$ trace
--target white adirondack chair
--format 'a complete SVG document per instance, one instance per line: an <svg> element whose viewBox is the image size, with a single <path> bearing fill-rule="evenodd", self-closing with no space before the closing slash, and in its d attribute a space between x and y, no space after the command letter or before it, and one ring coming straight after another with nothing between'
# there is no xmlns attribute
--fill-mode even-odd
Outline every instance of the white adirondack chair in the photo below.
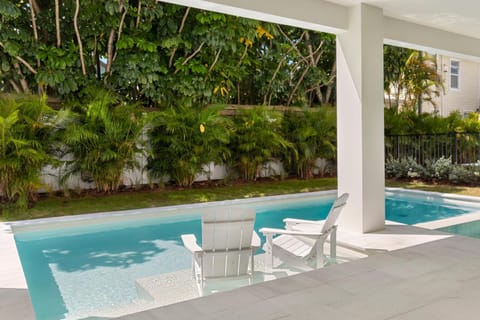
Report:
<svg viewBox="0 0 480 320"><path fill-rule="evenodd" d="M287 255L304 260L309 260L315 257L315 267L319 268L324 266L324 245L328 237L330 237L330 255L332 259L336 258L336 222L341 211L345 205L349 195L346 193L336 199L326 219L317 221L296 219L288 218L284 219L285 225L285 229L268 228L261 228L259 231L263 233L266 238L266 242L263 248L266 252L265 259L265 264L266 272L272 272L274 252L281 251ZM280 235L274 238L278 234Z"/></svg>
<svg viewBox="0 0 480 320"><path fill-rule="evenodd" d="M191 234L181 235L184 246L192 253L192 267L193 277L196 279L202 296L206 278L244 277L248 276L251 281L254 271L254 253L260 246L260 239L254 230L255 215L255 211L247 208L232 207L227 209L221 208L210 209L202 215L202 246L198 244L195 235Z"/></svg>

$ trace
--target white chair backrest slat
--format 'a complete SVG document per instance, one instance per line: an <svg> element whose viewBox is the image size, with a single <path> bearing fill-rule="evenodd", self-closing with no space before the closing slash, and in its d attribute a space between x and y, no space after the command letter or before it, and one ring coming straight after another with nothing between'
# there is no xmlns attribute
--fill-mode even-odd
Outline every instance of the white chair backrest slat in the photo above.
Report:
<svg viewBox="0 0 480 320"><path fill-rule="evenodd" d="M212 209L202 215L202 249L204 250L203 259L203 272L205 277L224 277L239 276L248 274L248 268L252 253L251 243L255 219L255 211L251 209L236 207L232 207L227 209Z"/></svg>
<svg viewBox="0 0 480 320"><path fill-rule="evenodd" d="M327 232L335 225L340 213L345 205L349 195L348 193L345 193L336 199L323 225L321 232L323 233Z"/></svg>

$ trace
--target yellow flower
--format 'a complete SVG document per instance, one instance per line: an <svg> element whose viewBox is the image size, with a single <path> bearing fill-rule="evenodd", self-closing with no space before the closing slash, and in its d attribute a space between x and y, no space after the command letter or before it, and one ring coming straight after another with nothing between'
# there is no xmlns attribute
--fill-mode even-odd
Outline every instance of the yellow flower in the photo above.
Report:
<svg viewBox="0 0 480 320"><path fill-rule="evenodd" d="M200 132L203 133L205 132L205 126L202 124L200 124Z"/></svg>
<svg viewBox="0 0 480 320"><path fill-rule="evenodd" d="M220 90L221 91L221 95L224 96L228 94L228 89L222 86Z"/></svg>
<svg viewBox="0 0 480 320"><path fill-rule="evenodd" d="M256 32L258 37L261 38L264 36L268 39L271 40L275 37L271 34L261 26L257 26Z"/></svg>

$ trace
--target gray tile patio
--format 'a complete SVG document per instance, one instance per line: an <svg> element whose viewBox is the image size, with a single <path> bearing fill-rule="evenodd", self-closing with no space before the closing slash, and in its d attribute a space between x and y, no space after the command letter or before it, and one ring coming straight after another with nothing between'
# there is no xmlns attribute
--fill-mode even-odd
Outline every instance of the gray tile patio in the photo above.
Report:
<svg viewBox="0 0 480 320"><path fill-rule="evenodd" d="M322 318L331 319L456 319L462 318L477 319L480 309L480 240L456 236L449 236L433 231L408 226L403 226L406 235L433 236L432 241L392 251L375 254L367 258L351 262L234 290L229 292L213 295L117 318L122 320L163 319L194 319L198 320L215 319L245 319L254 320L293 319L297 320Z"/></svg>

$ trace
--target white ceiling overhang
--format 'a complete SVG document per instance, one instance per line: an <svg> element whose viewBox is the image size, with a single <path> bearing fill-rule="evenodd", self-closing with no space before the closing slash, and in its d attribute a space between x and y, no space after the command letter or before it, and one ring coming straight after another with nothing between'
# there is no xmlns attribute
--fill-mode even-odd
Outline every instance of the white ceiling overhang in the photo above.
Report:
<svg viewBox="0 0 480 320"><path fill-rule="evenodd" d="M320 31L338 34L346 31L348 27L349 7L364 4L374 6L382 9L384 14L384 38L386 43L410 47L480 61L480 0L474 0L337 0L234 0L161 0L167 2L266 21L290 25Z"/></svg>

